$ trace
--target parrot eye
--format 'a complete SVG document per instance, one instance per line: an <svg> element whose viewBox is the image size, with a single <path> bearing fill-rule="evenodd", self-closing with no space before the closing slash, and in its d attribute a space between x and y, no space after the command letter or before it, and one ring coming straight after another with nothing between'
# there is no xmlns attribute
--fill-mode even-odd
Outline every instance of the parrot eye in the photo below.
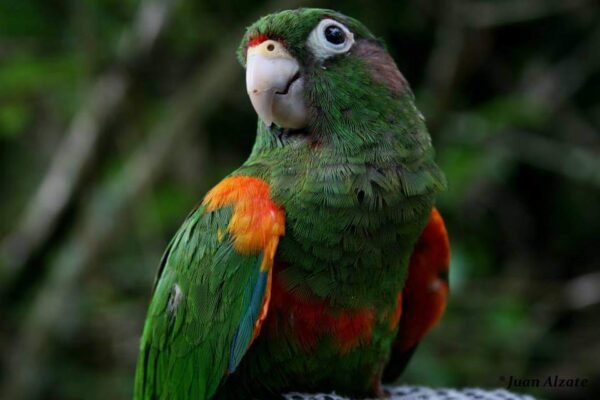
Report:
<svg viewBox="0 0 600 400"><path fill-rule="evenodd" d="M311 33L308 38L307 45L317 59L323 60L332 56L347 52L352 46L354 42L354 37L347 27L337 21L330 19L323 19Z"/></svg>
<svg viewBox="0 0 600 400"><path fill-rule="evenodd" d="M343 31L338 27L334 25L330 25L325 28L324 34L326 39L326 40L335 45L339 45L344 43L346 39L346 37Z"/></svg>

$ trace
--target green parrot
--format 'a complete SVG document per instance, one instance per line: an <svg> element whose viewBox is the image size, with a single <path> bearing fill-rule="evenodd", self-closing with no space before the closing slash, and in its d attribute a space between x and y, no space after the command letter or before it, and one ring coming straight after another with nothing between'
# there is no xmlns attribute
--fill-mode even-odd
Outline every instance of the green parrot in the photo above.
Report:
<svg viewBox="0 0 600 400"><path fill-rule="evenodd" d="M437 193L445 189L445 178L434 161L434 151L422 114L416 109L411 89L381 42L359 21L330 10L305 8L266 15L248 28L237 54L246 71L246 89L258 117L256 141L247 161L210 191L179 228L162 258L143 332L135 379L135 399L253 399L276 398L287 392L335 392L353 397L385 396L381 381L393 381L399 376L420 339L442 316L448 293L449 244L443 221L433 204Z"/></svg>

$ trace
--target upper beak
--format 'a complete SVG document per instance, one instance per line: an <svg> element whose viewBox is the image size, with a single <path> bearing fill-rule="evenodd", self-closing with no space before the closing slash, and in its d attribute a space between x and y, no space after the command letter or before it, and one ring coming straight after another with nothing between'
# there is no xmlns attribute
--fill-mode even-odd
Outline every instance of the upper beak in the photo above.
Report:
<svg viewBox="0 0 600 400"><path fill-rule="evenodd" d="M279 42L272 40L266 40L258 45L250 47L247 52L246 81L247 91L253 106L259 116L268 127L273 123L285 128L299 128L305 126L305 115L302 94L302 80L300 76L300 65Z"/></svg>

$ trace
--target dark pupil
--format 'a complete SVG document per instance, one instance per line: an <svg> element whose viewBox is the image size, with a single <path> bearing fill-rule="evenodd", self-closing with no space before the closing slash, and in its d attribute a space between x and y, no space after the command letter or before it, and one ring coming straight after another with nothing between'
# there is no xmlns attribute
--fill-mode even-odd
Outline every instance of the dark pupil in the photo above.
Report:
<svg viewBox="0 0 600 400"><path fill-rule="evenodd" d="M331 25L325 28L325 38L331 43L337 45L344 43L346 39L345 35L342 29L334 25Z"/></svg>

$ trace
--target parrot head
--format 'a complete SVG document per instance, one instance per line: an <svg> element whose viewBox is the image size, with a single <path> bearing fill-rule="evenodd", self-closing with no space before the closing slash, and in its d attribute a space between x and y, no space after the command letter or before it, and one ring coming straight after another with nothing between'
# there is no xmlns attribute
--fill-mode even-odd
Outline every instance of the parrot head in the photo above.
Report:
<svg viewBox="0 0 600 400"><path fill-rule="evenodd" d="M299 9L283 11L263 17L247 29L238 52L240 61L246 68L246 83L248 95L257 114L267 127L274 125L280 128L295 130L314 127L320 123L326 128L332 125L327 119L338 119L345 117L367 117L360 119L363 123L375 117L368 109L382 112L381 107L373 107L389 96L397 96L406 82L381 43L359 21L330 10L320 9ZM366 106L367 110L360 108Z"/></svg>
<svg viewBox="0 0 600 400"><path fill-rule="evenodd" d="M289 219L294 217L293 204L297 203L300 216L304 206L312 201L319 204L334 202L359 203L373 209L394 205L411 198L410 212L405 215L429 215L428 203L433 200L433 194L445 188L445 178L435 163L431 140L422 115L416 107L410 87L382 43L359 21L331 10L308 8L282 11L262 17L247 29L238 51L238 59L246 69L247 91L258 118L256 143L246 164L269 171L272 193L286 208Z"/></svg>

